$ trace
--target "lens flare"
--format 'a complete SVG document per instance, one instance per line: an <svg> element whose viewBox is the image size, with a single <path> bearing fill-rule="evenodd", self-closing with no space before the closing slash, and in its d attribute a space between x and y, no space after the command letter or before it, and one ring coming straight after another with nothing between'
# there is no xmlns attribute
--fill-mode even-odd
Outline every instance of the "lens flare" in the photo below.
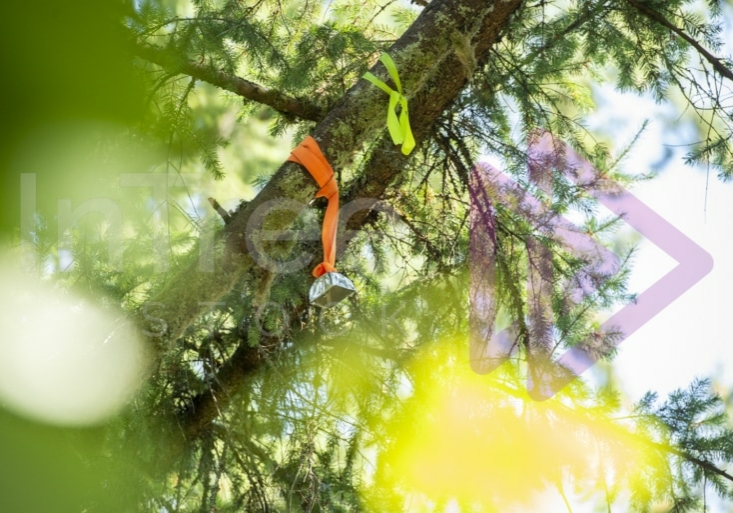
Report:
<svg viewBox="0 0 733 513"><path fill-rule="evenodd" d="M664 465L664 459L623 423L614 420L583 394L581 385L571 387L549 400L538 402L530 398L515 366L508 362L487 377L473 373L468 362L456 357L465 346L452 353L448 344L424 352L408 370L415 393L405 402L406 410L390 426L390 448L379 458L376 475L377 486L404 491L413 505L408 510L423 511L414 504L447 504L452 501L478 505L482 511L513 511L520 505L529 507L539 496L562 489L564 483L572 482L575 492L588 498L629 480L639 478L638 469Z"/></svg>
<svg viewBox="0 0 733 513"><path fill-rule="evenodd" d="M64 425L82 425L100 422L112 415L129 399L141 381L145 358L142 344L132 324L122 316L74 294L39 281L33 275L17 271L11 263L3 259L0 263L0 365L0 404L27 416L46 422Z"/></svg>

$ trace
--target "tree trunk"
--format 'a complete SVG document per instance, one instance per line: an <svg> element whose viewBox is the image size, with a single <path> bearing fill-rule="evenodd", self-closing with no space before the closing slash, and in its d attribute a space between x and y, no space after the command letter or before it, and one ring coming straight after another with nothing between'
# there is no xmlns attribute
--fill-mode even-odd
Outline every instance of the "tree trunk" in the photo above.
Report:
<svg viewBox="0 0 733 513"><path fill-rule="evenodd" d="M409 111L413 133L418 146L427 138L435 122L464 88L477 63L484 62L492 45L499 41L514 14L522 4L522 0L434 0L423 11L417 20L388 51L399 71L404 93L410 101ZM318 191L317 184L303 167L286 161L258 195L235 214L224 230L225 248L213 272L200 272L197 261L175 276L151 302L162 305L167 331L154 339L158 358L210 304L231 290L234 285L244 279L250 283L266 280L268 272L259 267L248 250L248 245L261 243L257 230L247 229L252 215L272 200L286 199L305 205ZM354 154L384 131L388 99L384 92L365 80L359 80L326 115L311 133L334 169L350 165ZM233 389L265 360L258 355L258 348L248 347L246 339L240 345L215 380L216 386L195 398L179 420L187 437L197 437L225 406ZM382 197L389 186L404 168L409 157L403 155L387 134L383 134L365 166L363 172L342 195L346 201L362 198L366 209ZM280 215L269 215L261 228L268 230L286 230L296 217L296 212L280 211ZM363 211L349 219L348 229L356 229L366 220L367 212ZM377 63L370 71L389 84L384 65Z"/></svg>

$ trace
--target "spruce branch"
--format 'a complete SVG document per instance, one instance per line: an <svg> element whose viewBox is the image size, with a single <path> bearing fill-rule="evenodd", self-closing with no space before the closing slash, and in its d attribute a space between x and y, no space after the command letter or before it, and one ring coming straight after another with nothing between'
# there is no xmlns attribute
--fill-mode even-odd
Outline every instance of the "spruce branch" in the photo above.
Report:
<svg viewBox="0 0 733 513"><path fill-rule="evenodd" d="M422 230L416 226L415 222L411 220L408 216L401 212L397 212L398 219L413 233L413 236L424 244L427 251L431 257L437 262L441 262L441 254L440 252Z"/></svg>
<svg viewBox="0 0 733 513"><path fill-rule="evenodd" d="M713 69L720 75L733 82L733 71L724 64L722 60L712 54L707 50L697 41L681 29L676 26L672 23L660 13L647 5L636 0L625 0L631 5L635 7L641 14L665 27L684 40L689 44L712 65Z"/></svg>
<svg viewBox="0 0 733 513"><path fill-rule="evenodd" d="M183 74L208 83L247 99L266 105L283 114L311 121L320 121L325 115L323 108L317 104L286 95L274 89L270 89L232 74L227 73L209 65L196 63L176 56L166 50L147 44L138 43L133 46L135 54L142 59L162 67L166 70L178 74Z"/></svg>
<svg viewBox="0 0 733 513"><path fill-rule="evenodd" d="M672 453L681 458L700 467L706 471L711 472L718 475L731 482L733 482L733 475L719 468L711 462L695 457L687 452L676 449L667 449Z"/></svg>

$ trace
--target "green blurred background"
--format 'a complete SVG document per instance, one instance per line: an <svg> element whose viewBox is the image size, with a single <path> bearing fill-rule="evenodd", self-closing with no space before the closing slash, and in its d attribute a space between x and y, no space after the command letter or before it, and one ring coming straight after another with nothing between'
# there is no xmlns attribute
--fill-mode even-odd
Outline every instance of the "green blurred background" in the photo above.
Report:
<svg viewBox="0 0 733 513"><path fill-rule="evenodd" d="M0 98L2 115L0 145L0 242L2 246L17 245L19 238L20 204L20 173L35 173L37 181L37 204L39 212L52 217L59 198L79 199L86 183L103 178L104 170L75 165L73 158L63 158L69 147L93 149L95 142L89 131L77 131L72 128L99 124L122 128L139 124L143 102L142 87L131 71L132 62L118 24L126 3L118 1L74 0L63 2L42 0L34 2L6 2L0 17L0 59L3 78L0 82ZM82 501L110 501L122 506L122 497L112 497L103 488L102 473L112 472L112 461L97 452L100 428L64 429L36 424L0 409L0 511L16 513L49 513L79 511Z"/></svg>
<svg viewBox="0 0 733 513"><path fill-rule="evenodd" d="M75 169L73 162L58 162L59 166L34 165L28 154L51 160L54 154L63 154L64 147L77 137L69 127L102 124L116 126L131 126L140 121L144 99L141 85L132 72L132 61L126 50L126 44L119 23L127 4L121 1L75 0L60 2L42 0L38 2L11 2L5 4L0 19L0 58L3 76L0 86L1 111L3 115L0 148L0 171L2 175L2 198L0 232L6 240L17 239L20 215L20 173L37 173L38 208L42 213L54 207L58 198L78 199L81 184L93 178L87 169ZM66 139L49 135L64 134Z"/></svg>

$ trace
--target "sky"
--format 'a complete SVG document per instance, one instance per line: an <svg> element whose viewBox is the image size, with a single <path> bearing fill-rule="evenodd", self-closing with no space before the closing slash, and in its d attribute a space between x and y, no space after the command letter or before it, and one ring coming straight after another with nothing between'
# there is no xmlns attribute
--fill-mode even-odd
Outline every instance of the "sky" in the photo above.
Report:
<svg viewBox="0 0 733 513"><path fill-rule="evenodd" d="M679 131L672 131L661 119L669 108L656 105L651 99L618 94L608 88L601 91L603 100L593 122L611 122L619 124L619 141L628 140L647 117L652 122L623 164L628 172L644 173L656 167L661 169L655 179L637 184L630 189L634 195L709 253L715 261L711 272L622 343L614 367L624 391L635 401L650 389L664 395L678 388L686 387L695 377L713 377L727 387L733 387L733 339L729 334L731 323L727 315L729 289L733 283L733 228L731 224L733 217L733 183L723 183L711 172L685 165L682 159L686 148L672 147L684 140L694 140L694 134L682 125ZM643 237L633 264L629 285L632 292L642 292L676 266L676 261Z"/></svg>
<svg viewBox="0 0 733 513"><path fill-rule="evenodd" d="M610 119L620 124L620 132L627 136L647 118L652 119L648 129L626 160L625 165L629 171L644 173L662 163L656 179L638 184L631 189L634 195L709 253L713 259L713 270L623 342L612 364L619 385L629 401L637 402L647 391L656 391L662 399L676 389L685 388L697 377L710 378L721 393L727 393L733 386L733 337L729 334L733 326L728 313L733 304L730 299L733 280L733 183L724 183L705 169L686 166L682 159L686 148L673 147L683 141L694 141L694 135L681 126L679 130L673 130L659 119L665 116L668 107L656 105L651 99L618 94L606 88L602 93L604 101L597 114L598 122ZM651 242L641 238L629 283L631 291L640 293L675 267L677 263ZM731 510L710 492L709 512L718 513ZM554 505L545 511L566 511L566 507L548 494L544 497ZM576 511L584 511L583 505L578 504Z"/></svg>
<svg viewBox="0 0 733 513"><path fill-rule="evenodd" d="M644 173L658 166L659 174L654 180L638 184L632 190L633 194L709 253L714 260L712 271L699 282L623 342L614 363L615 370L626 393L635 400L651 389L663 396L676 389L685 387L696 377L710 377L724 389L733 388L733 339L730 335L731 325L727 312L730 307L730 289L733 283L733 183L724 183L716 177L714 171L686 166L682 159L688 148L682 146L698 139L688 123L674 117L676 111L669 105L657 105L652 99L618 94L610 86L597 90L598 109L592 122L599 126L612 123L620 141L627 140L646 118L652 122L624 163L628 171ZM630 280L631 290L640 292L660 278L677 264L651 242L642 239ZM723 39L727 44L715 53L719 55L733 55L733 9L727 7Z"/></svg>

